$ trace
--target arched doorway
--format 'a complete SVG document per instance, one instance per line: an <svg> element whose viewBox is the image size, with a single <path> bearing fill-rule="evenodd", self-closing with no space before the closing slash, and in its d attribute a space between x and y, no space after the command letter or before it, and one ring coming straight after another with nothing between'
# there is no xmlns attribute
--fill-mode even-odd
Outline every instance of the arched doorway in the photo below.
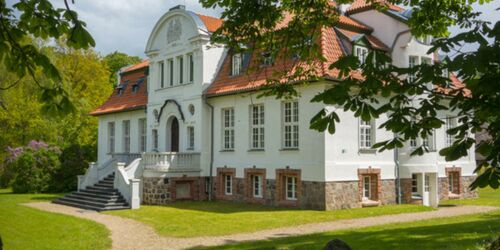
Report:
<svg viewBox="0 0 500 250"><path fill-rule="evenodd" d="M171 123L170 128L170 151L173 152L178 152L179 150L179 125L178 121L176 117L174 117Z"/></svg>

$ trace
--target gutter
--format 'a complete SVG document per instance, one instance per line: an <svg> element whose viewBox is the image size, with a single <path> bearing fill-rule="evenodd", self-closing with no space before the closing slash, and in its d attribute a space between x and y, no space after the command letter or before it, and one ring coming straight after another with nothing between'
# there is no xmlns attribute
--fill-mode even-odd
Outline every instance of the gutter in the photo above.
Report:
<svg viewBox="0 0 500 250"><path fill-rule="evenodd" d="M212 201L213 183L213 169L214 149L214 108L209 102L208 104L208 100L206 96L204 96L203 99L205 103L211 110L211 128L210 137L211 135L210 144L210 172L209 176L210 176L209 182L208 199L210 201Z"/></svg>
<svg viewBox="0 0 500 250"><path fill-rule="evenodd" d="M399 151L397 147L395 147L394 152L394 158L395 168L396 186L396 200L397 204L402 204L402 196L401 187L400 168L399 155ZM394 135L394 139L396 137L395 133Z"/></svg>

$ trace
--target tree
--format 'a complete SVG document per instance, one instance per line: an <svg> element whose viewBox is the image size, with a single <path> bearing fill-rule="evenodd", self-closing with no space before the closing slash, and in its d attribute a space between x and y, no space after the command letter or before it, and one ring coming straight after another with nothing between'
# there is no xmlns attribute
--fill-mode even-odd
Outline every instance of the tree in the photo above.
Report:
<svg viewBox="0 0 500 250"><path fill-rule="evenodd" d="M392 59L383 53L370 52L364 65L353 56L344 56L330 65L330 69L335 69L338 73L333 86L314 97L312 101L340 107L354 112L355 116L367 121L385 112L389 119L379 127L397 135L392 139L374 144L380 151L402 147L404 142L419 137L427 137L433 130L442 126L443 122L435 116L438 111L447 109L457 111L460 126L446 131L455 138L453 145L439 152L449 160L454 160L467 155L467 150L475 143L469 132L484 131L490 135L489 139L477 145L476 151L487 157L475 170L480 174L471 188L489 186L498 189L500 182L500 87L500 21L493 25L478 20L478 14L473 11L472 4L479 1L471 0L466 1L456 0L444 1L436 0L410 1L406 0L367 0L382 10L388 8L388 4L401 4L414 9L408 23L414 36L432 35L440 38L435 41L429 53L440 51L447 53L453 52L454 57L447 57L443 63L406 68L387 66ZM266 52L265 56L276 60L299 55L300 60L285 71L274 72L263 89L265 95L274 95L279 99L298 95L295 88L297 82L307 83L314 80L322 80L316 69L317 63L328 60L320 53L318 35L323 27L333 27L339 20L338 4L351 3L353 0L340 0L335 3L329 0L299 1L292 0L236 1L214 0L200 0L206 8L218 7L223 9L222 17L225 21L212 37L213 42L226 44L232 51L247 52L255 51ZM335 133L335 124L341 121L334 111L320 110L311 121L311 129ZM467 31L449 38L448 26L456 24ZM461 80L461 84L453 84L449 77L444 77L443 72L453 72ZM480 44L476 51L465 52L460 49L465 44ZM412 154L422 155L428 150L423 146L416 149ZM410 73L417 75L417 81L409 81L406 76ZM265 53L253 53L262 61ZM379 104L379 96L385 97L388 101ZM479 0L484 3L489 1Z"/></svg>
<svg viewBox="0 0 500 250"><path fill-rule="evenodd" d="M69 8L68 0L64 0L65 9L55 9L49 0L18 0L8 7L5 0L0 0L0 59L8 72L14 73L16 77L12 81L0 82L0 91L4 91L22 82L27 75L33 79L29 83L34 84L40 88L45 106L51 106L46 109L61 113L68 113L74 108L69 100L68 94L62 87L62 79L59 71L49 58L30 42L31 38L52 39L59 39L67 36L66 44L71 48L78 49L85 49L95 46L95 41L85 28L86 24L78 18L77 13ZM42 84L38 80L36 72L40 68L45 78L50 79L50 83Z"/></svg>
<svg viewBox="0 0 500 250"><path fill-rule="evenodd" d="M116 51L114 52L109 54L104 57L104 60L107 64L110 70L110 80L111 86L115 86L117 83L117 72L122 68L126 66L131 65L138 63L141 59L139 57L135 56L130 56L125 53L124 53Z"/></svg>

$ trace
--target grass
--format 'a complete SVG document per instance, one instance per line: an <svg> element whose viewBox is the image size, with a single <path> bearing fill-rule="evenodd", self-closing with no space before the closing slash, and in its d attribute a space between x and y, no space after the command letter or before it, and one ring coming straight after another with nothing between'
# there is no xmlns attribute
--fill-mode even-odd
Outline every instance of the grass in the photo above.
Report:
<svg viewBox="0 0 500 250"><path fill-rule="evenodd" d="M103 225L87 220L69 216L46 212L20 205L22 203L46 201L59 197L59 195L49 194L13 194L10 190L0 189L0 233L5 249L13 250L18 249L48 249L52 250L63 249L111 249L111 242L108 231Z"/></svg>
<svg viewBox="0 0 500 250"><path fill-rule="evenodd" d="M362 229L340 231L283 238L261 241L241 243L202 249L322 249L327 242L336 238L346 241L354 249L475 249L485 241L500 234L500 209L489 213L421 221L409 223L403 223L370 227ZM446 201L445 204L483 205L500 206L500 190L484 189L480 191L480 198L476 199Z"/></svg>
<svg viewBox="0 0 500 250"><path fill-rule="evenodd" d="M500 208L500 189L495 190L491 188L486 188L479 190L479 198L471 199L455 200L451 200L443 201L442 204L447 205L476 205L495 206L499 206Z"/></svg>
<svg viewBox="0 0 500 250"><path fill-rule="evenodd" d="M238 233L245 233L281 227L295 226L310 223L377 216L383 215L427 211L433 210L427 207L412 205L389 206L331 211L321 211L275 208L258 205L240 204L225 202L179 202L168 206L142 206L137 210L129 210L111 211L106 213L137 220L150 225L161 235L175 237L188 237L209 236L228 235Z"/></svg>

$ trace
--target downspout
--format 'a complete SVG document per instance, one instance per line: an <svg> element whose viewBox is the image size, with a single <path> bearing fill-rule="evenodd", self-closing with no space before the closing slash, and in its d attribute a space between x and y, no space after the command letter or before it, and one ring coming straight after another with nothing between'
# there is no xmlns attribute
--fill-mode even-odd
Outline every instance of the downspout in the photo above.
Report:
<svg viewBox="0 0 500 250"><path fill-rule="evenodd" d="M401 199L402 199L401 187L400 170L399 155L399 151L397 147L395 147L394 150L394 158L395 168L396 186L396 200L397 204L401 204L402 203ZM396 138L396 136L394 133L394 138Z"/></svg>
<svg viewBox="0 0 500 250"><path fill-rule="evenodd" d="M210 108L211 112L210 113L211 118L210 146L210 165L209 169L210 172L209 177L210 177L209 181L208 200L212 202L213 182L213 169L214 149L214 108L209 102L205 95L203 98L205 102L206 105Z"/></svg>

